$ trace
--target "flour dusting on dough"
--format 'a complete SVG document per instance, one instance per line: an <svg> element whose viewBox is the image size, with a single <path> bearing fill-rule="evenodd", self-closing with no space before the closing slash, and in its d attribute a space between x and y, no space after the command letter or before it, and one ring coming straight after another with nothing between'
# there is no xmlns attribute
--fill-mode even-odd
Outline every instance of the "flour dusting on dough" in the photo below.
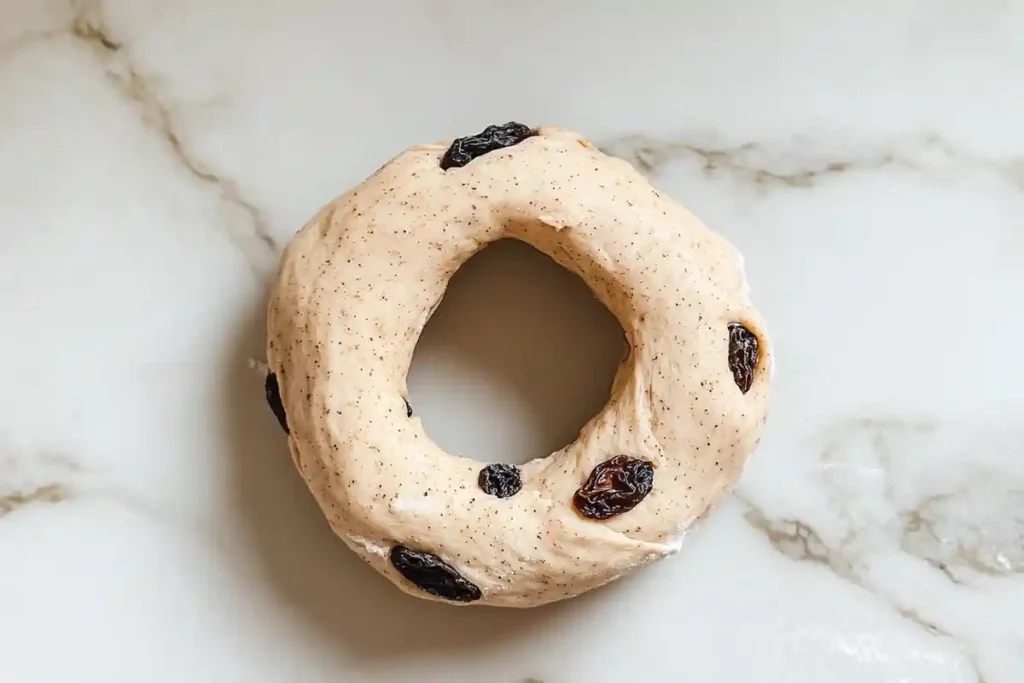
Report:
<svg viewBox="0 0 1024 683"><path fill-rule="evenodd" d="M391 501L390 506L391 510L397 513L407 513L416 514L432 512L438 508L439 503L436 499L432 500L427 497L405 496L397 496Z"/></svg>
<svg viewBox="0 0 1024 683"><path fill-rule="evenodd" d="M358 546L367 553L382 558L386 558L391 550L386 546L369 540L363 537L350 535L347 540Z"/></svg>

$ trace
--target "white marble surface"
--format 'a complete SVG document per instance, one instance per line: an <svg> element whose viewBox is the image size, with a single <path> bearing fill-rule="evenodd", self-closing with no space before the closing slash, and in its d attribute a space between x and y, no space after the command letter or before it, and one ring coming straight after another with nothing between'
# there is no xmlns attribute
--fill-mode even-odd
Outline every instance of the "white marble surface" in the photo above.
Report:
<svg viewBox="0 0 1024 683"><path fill-rule="evenodd" d="M327 0L52 1L2 0L0 4L0 392L0 680L21 683L115 681L430 681L596 683L626 680L793 683L1018 683L1024 679L1024 321L1024 3L1019 0L727 0L719 2L331 2ZM780 361L771 425L736 494L690 537L681 554L584 598L532 611L460 610L407 598L358 562L329 532L292 468L251 363L261 358L264 290L280 247L316 208L406 145L467 133L509 119L573 127L636 163L745 251L756 302L770 321ZM522 460L562 444L601 403L619 348L615 324L573 280L525 249L495 247L468 264L421 342L411 379L414 404L441 445L480 457Z"/></svg>

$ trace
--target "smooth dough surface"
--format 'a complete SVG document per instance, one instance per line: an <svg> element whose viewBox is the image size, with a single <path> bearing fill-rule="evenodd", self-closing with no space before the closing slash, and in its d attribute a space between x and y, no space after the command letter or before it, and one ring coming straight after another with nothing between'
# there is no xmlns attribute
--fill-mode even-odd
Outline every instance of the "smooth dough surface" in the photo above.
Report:
<svg viewBox="0 0 1024 683"><path fill-rule="evenodd" d="M491 152L460 168L440 169L446 144L410 148L325 208L297 234L284 253L268 308L268 363L277 376L290 430L291 456L335 532L366 561L411 595L432 598L398 573L387 558L396 543L437 555L482 590L481 604L528 607L578 595L678 549L688 528L723 497L755 448L766 417L771 351L763 322L750 303L740 255L726 240L705 228L688 210L661 194L626 162L604 155L575 132L541 127L538 134L512 147ZM485 494L476 484L483 461L446 454L426 434L419 418L406 416L406 378L418 337L456 269L485 245L502 238L522 239L580 276L623 326L629 351L617 371L607 406L587 423L574 443L522 466L523 490L505 500ZM650 461L655 469L653 491L633 510L602 522L581 517L572 505L573 495L597 464L621 454ZM728 367L728 323L741 322L759 337L760 357L749 392L743 394Z"/></svg>

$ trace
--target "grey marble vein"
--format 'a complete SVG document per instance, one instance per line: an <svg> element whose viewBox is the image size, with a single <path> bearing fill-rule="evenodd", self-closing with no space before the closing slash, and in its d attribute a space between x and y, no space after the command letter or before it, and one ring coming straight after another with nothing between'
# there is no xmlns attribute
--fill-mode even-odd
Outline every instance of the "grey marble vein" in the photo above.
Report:
<svg viewBox="0 0 1024 683"><path fill-rule="evenodd" d="M139 107L144 123L164 140L168 150L177 163L197 181L215 190L223 203L241 213L240 221L229 217L224 221L228 237L243 254L256 275L263 276L276 260L280 246L270 233L266 220L256 206L244 196L236 182L211 170L190 151L174 118L172 105L163 99L151 79L145 76L135 63L127 46L112 34L103 18L102 5L96 0L81 0L75 4L75 12L70 29L71 35L91 48L106 64L105 75L120 93Z"/></svg>
<svg viewBox="0 0 1024 683"><path fill-rule="evenodd" d="M41 453L31 460L31 467L26 467L24 459L5 453L0 455L0 518L12 514L32 505L55 504L70 500L76 496L77 492L72 482L82 470L78 464L66 456L48 453Z"/></svg>
<svg viewBox="0 0 1024 683"><path fill-rule="evenodd" d="M861 581L854 566L841 550L835 550L829 547L811 525L798 520L788 519L770 519L758 508L746 500L737 496L741 504L743 517L752 527L761 532L776 551L793 560L821 565L841 578L869 591L875 592ZM896 612L933 634L952 637L950 633L924 618L913 609L898 605L891 605Z"/></svg>
<svg viewBox="0 0 1024 683"><path fill-rule="evenodd" d="M923 559L956 583L964 583L969 572L1001 578L1024 573L1024 488L1017 488L992 481L985 487L968 484L955 491L928 496L912 509L900 511L901 532L900 545L904 551Z"/></svg>
<svg viewBox="0 0 1024 683"><path fill-rule="evenodd" d="M792 519L770 519L764 512L747 500L737 495L744 519L755 529L762 533L776 551L794 561L816 564L831 572L839 578L871 593L883 601L899 616L929 635L945 639L953 643L971 669L977 683L987 683L974 650L963 639L922 615L918 610L893 599L875 587L863 574L864 567L858 567L854 557L850 557L845 549L829 547L814 528L808 523Z"/></svg>
<svg viewBox="0 0 1024 683"><path fill-rule="evenodd" d="M809 520L785 518L773 519L746 497L738 495L746 521L761 532L778 551L790 558L825 565L844 578L851 576L857 553L864 549L890 545L929 564L957 583L963 581L957 572L962 569L994 577L1009 577L1024 573L1024 483L1013 476L982 470L963 476L955 488L921 495L911 502L898 498L893 490L893 467L901 455L899 448L933 448L941 441L934 422L916 420L857 419L843 422L831 428L822 448L820 485L832 498L832 513L840 518L846 531L841 539L823 539ZM843 449L860 439L873 457L872 463L843 467ZM865 521L854 513L855 505L879 501L885 511L883 517ZM855 471L871 474L877 481L873 489L843 489Z"/></svg>
<svg viewBox="0 0 1024 683"><path fill-rule="evenodd" d="M850 578L853 574L852 568L842 554L831 549L812 526L802 521L788 518L771 519L760 509L747 500L737 495L742 508L742 514L747 523L764 535L773 548L783 555L794 560L822 565L843 578Z"/></svg>
<svg viewBox="0 0 1024 683"><path fill-rule="evenodd" d="M956 483L933 490L934 485L925 487L914 496L898 495L894 488L902 476L894 470L909 454L923 462L931 452L941 449L952 449L942 460L970 460L958 453L958 449L978 447L982 439L971 439L969 446L948 445L938 423L930 420L911 420L859 418L838 423L829 430L821 456L822 469L821 484L832 493L838 514L847 516L846 526L860 536L873 533L940 571L956 583L962 582L970 572L1002 577L1024 573L1024 480L1012 474L974 464L956 476ZM875 490L867 491L848 488L841 472L848 459L845 449L856 448L855 443L866 449L877 468ZM864 502L866 496L872 498L890 512L886 519L876 520L873 528L858 529L859 521L846 513L855 505Z"/></svg>
<svg viewBox="0 0 1024 683"><path fill-rule="evenodd" d="M20 453L0 452L0 518L11 517L31 506L79 503L85 501L103 501L114 504L126 512L167 528L177 529L222 551L230 545L228 536L212 525L189 517L175 510L171 506L157 502L132 490L129 486L117 484L66 455L49 453Z"/></svg>
<svg viewBox="0 0 1024 683"><path fill-rule="evenodd" d="M817 525L814 517L773 516L747 496L737 493L744 519L779 553L795 561L817 565L884 600L897 614L930 634L954 641L979 682L985 679L976 645L927 615L937 606L897 591L872 573L871 557L902 553L933 568L956 586L970 586L974 577L1010 581L1024 572L1024 484L1011 473L979 469L969 456L958 455L960 448L984 447L972 432L964 434L962 445L933 420L886 418L855 418L838 422L825 430L819 459L820 467L815 488L828 496L829 508ZM969 464L954 477L923 483L916 481L917 465L930 460L946 463L963 461ZM912 483L900 479L909 476L916 477ZM1007 449L1020 442L1012 439Z"/></svg>
<svg viewBox="0 0 1024 683"><path fill-rule="evenodd" d="M810 187L825 177L856 169L880 168L896 162L892 154L883 154L876 157L843 159L823 162L813 167L796 171L781 171L759 162L757 156L763 156L767 149L756 143L750 142L735 146L717 146L713 144L653 138L641 135L630 135L598 145L604 152L625 159L646 175L657 176L671 162L687 158L696 160L706 175L729 174L763 189L778 186L801 188Z"/></svg>
<svg viewBox="0 0 1024 683"><path fill-rule="evenodd" d="M57 503L67 500L72 497L73 493L71 489L60 483L49 483L26 490L10 491L0 495L0 517L4 516L32 504L39 503Z"/></svg>
<svg viewBox="0 0 1024 683"><path fill-rule="evenodd" d="M1019 189L1024 189L1024 152L997 158L990 158L963 150L935 135L925 135L880 145L867 145L823 156L822 151L836 146L835 141L802 139L783 146L751 141L735 145L717 144L710 137L697 135L662 138L633 134L612 139L598 145L606 153L622 158L650 177L658 177L671 163L688 160L696 162L703 174L709 177L729 177L763 191L781 188L810 188L838 175L891 168L925 172L937 166L937 158L949 163L993 173Z"/></svg>

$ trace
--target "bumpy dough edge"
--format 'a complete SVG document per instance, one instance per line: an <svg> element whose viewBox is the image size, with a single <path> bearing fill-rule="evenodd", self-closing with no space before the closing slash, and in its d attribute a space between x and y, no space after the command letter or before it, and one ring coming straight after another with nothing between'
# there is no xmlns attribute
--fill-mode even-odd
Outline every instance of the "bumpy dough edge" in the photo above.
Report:
<svg viewBox="0 0 1024 683"><path fill-rule="evenodd" d="M278 379L291 430L289 444L293 460L337 535L359 556L412 596L435 599L403 578L388 561L389 548L399 544L438 555L483 591L479 604L518 607L535 606L584 593L679 549L685 532L719 502L738 477L759 440L766 417L772 353L764 322L751 305L740 253L680 205L660 193L627 162L602 154L577 133L545 126L519 145L486 154L464 167L442 171L438 164L448 144L414 147L397 156L361 184L328 204L297 234L285 250L268 305L268 363ZM416 341L458 267L485 245L503 237L524 240L582 278L622 325L630 349L615 375L609 403L583 427L576 442L522 467L523 489L510 499L487 496L475 486L482 462L444 453L405 410L406 378ZM601 522L582 518L572 506L573 494L596 465L620 453L648 460L655 466L654 490L633 510ZM741 322L759 337L760 357L752 388L744 395L735 384L727 364L729 322Z"/></svg>

